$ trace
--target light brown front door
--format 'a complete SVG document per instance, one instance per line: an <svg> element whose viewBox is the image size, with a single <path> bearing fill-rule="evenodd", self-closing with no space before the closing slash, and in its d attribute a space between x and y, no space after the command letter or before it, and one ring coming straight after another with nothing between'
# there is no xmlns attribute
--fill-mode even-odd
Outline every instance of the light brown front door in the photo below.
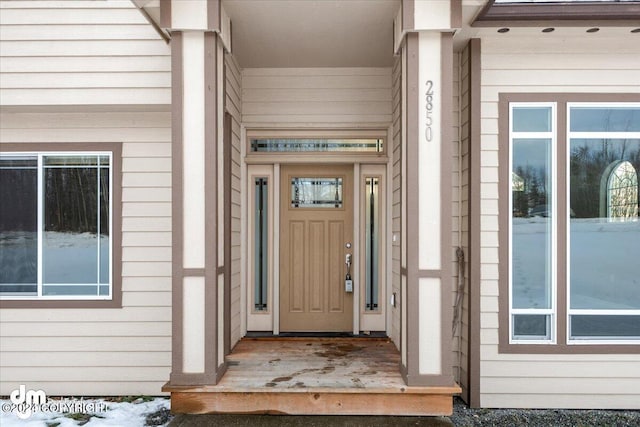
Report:
<svg viewBox="0 0 640 427"><path fill-rule="evenodd" d="M353 292L345 292L346 254L352 254L352 249L345 247L353 242L353 169L351 165L319 166L282 166L281 171L280 276L280 330L284 332L337 332L352 331L353 317Z"/></svg>

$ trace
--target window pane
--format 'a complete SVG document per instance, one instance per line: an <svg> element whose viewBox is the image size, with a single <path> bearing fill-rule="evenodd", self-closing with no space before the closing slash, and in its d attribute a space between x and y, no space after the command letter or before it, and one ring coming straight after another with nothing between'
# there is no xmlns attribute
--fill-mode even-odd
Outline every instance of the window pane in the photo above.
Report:
<svg viewBox="0 0 640 427"><path fill-rule="evenodd" d="M551 107L513 107L513 132L550 132L552 124L551 117Z"/></svg>
<svg viewBox="0 0 640 427"><path fill-rule="evenodd" d="M37 294L37 159L33 157L7 157L0 159L0 294L8 294L33 295Z"/></svg>
<svg viewBox="0 0 640 427"><path fill-rule="evenodd" d="M43 255L43 284L98 284L98 247L99 243L98 200L98 169L83 167L44 167L44 218ZM97 286L91 293L97 295ZM44 163L54 163L49 158ZM68 163L75 163L71 159Z"/></svg>
<svg viewBox="0 0 640 427"><path fill-rule="evenodd" d="M44 157L44 167L62 167L85 166L98 166L98 157L93 155L83 156L78 156L74 155L72 156L48 156Z"/></svg>
<svg viewBox="0 0 640 427"><path fill-rule="evenodd" d="M100 215L98 235L100 236L100 270L99 272L101 284L109 284L110 282L110 230L110 195L109 191L110 183L110 176L108 167L100 167L100 183L99 187L100 197L100 201L99 211ZM106 160L101 156L101 165L108 164L108 156Z"/></svg>
<svg viewBox="0 0 640 427"><path fill-rule="evenodd" d="M261 138L259 139L251 139L251 151L256 152L381 152L383 149L383 139L275 139Z"/></svg>
<svg viewBox="0 0 640 427"><path fill-rule="evenodd" d="M638 256L640 252L640 223L638 219L638 185L637 172L640 168L640 139L571 139L570 145L570 309L640 309L640 294Z"/></svg>
<svg viewBox="0 0 640 427"><path fill-rule="evenodd" d="M342 208L342 178L291 178L291 207L300 208Z"/></svg>
<svg viewBox="0 0 640 427"><path fill-rule="evenodd" d="M551 308L552 269L551 265L552 249L552 217L551 146L551 139L513 139L512 200L512 308Z"/></svg>
<svg viewBox="0 0 640 427"><path fill-rule="evenodd" d="M572 107L570 113L571 125L570 123L571 131L586 132L635 132L640 131L640 107L633 108L625 107L612 107L608 108L596 107Z"/></svg>
<svg viewBox="0 0 640 427"><path fill-rule="evenodd" d="M366 249L365 276L365 310L374 311L378 310L379 286L379 186L379 178L367 178L365 188L365 245Z"/></svg>
<svg viewBox="0 0 640 427"><path fill-rule="evenodd" d="M43 295L48 296L76 296L97 295L97 289L96 285L49 285L45 284L43 287Z"/></svg>
<svg viewBox="0 0 640 427"><path fill-rule="evenodd" d="M268 298L267 290L268 280L268 185L267 178L255 178L254 221L255 232L254 239L254 308L259 311L266 310Z"/></svg>
<svg viewBox="0 0 640 427"><path fill-rule="evenodd" d="M630 339L636 339L640 338L640 316L628 315L571 315L571 338L596 338L604 339L608 338L617 339L625 338Z"/></svg>
<svg viewBox="0 0 640 427"><path fill-rule="evenodd" d="M549 333L550 329L549 324L549 315L521 315L513 315L513 336L519 339L549 339L550 337Z"/></svg>

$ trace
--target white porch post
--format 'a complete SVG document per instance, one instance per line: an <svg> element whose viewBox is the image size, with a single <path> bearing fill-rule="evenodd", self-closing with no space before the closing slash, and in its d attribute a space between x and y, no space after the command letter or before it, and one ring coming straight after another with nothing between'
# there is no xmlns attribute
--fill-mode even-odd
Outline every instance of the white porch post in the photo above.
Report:
<svg viewBox="0 0 640 427"><path fill-rule="evenodd" d="M403 58L403 142L403 207L402 216L403 230L412 230L403 234L402 267L402 372L408 385L423 386L450 386L454 384L451 365L452 279L451 215L452 129L452 83L453 60L452 32L459 24L460 1L454 0L404 0L396 22L396 48Z"/></svg>
<svg viewBox="0 0 640 427"><path fill-rule="evenodd" d="M173 316L171 385L215 384L226 369L224 358L228 349L225 340L229 326L227 312L229 308L224 303L227 291L224 286L224 236L222 172L224 93L223 79L224 55L222 36L222 12L219 0L173 0L161 2L161 23L171 34L172 56L172 253L173 260L172 309Z"/></svg>

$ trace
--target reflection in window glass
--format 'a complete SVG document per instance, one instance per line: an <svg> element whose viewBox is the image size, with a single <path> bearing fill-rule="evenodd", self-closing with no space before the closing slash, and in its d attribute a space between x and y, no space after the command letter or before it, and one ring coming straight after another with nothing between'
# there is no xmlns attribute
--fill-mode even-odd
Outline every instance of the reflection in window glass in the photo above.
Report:
<svg viewBox="0 0 640 427"><path fill-rule="evenodd" d="M512 105L510 129L511 166L510 177L511 203L510 207L511 217L511 260L510 277L511 338L515 340L532 341L550 341L552 337L551 321L554 308L553 290L554 286L554 269L552 260L554 255L554 204L552 147L554 122L552 114L554 110L551 105Z"/></svg>
<svg viewBox="0 0 640 427"><path fill-rule="evenodd" d="M298 208L342 208L342 178L307 178L295 177L291 179L291 207Z"/></svg>
<svg viewBox="0 0 640 427"><path fill-rule="evenodd" d="M110 272L110 216L109 212L110 206L110 181L109 160L107 156L100 156L100 162L99 175L100 175L98 192L99 190L99 237L100 241L99 252L100 256L99 267L99 283L104 285L111 283ZM101 290L100 294L104 295L104 289L109 287L101 286Z"/></svg>
<svg viewBox="0 0 640 427"><path fill-rule="evenodd" d="M571 107L571 121L570 130L573 132L636 132L640 131L640 108L618 107Z"/></svg>
<svg viewBox="0 0 640 427"><path fill-rule="evenodd" d="M512 124L514 132L550 132L552 123L551 116L551 109L547 107L514 107L512 117L513 122Z"/></svg>
<svg viewBox="0 0 640 427"><path fill-rule="evenodd" d="M592 339L595 337L602 339L640 339L640 315L634 315L571 315L570 332L571 339Z"/></svg>
<svg viewBox="0 0 640 427"><path fill-rule="evenodd" d="M607 190L607 216L610 221L635 221L638 217L638 176L636 170L629 161L623 161L614 166L608 177Z"/></svg>
<svg viewBox="0 0 640 427"><path fill-rule="evenodd" d="M110 156L84 155L34 155L20 157L3 155L0 161L0 197L3 202L0 206L0 292L5 296L109 296L111 279L110 204Z"/></svg>
<svg viewBox="0 0 640 427"><path fill-rule="evenodd" d="M98 262L97 253L98 243L97 180L97 168L73 167L45 167L44 176L44 213L43 256L43 280L46 292L49 284L97 283Z"/></svg>
<svg viewBox="0 0 640 427"><path fill-rule="evenodd" d="M0 295L37 295L37 158L32 156L14 156L0 159Z"/></svg>
<svg viewBox="0 0 640 427"><path fill-rule="evenodd" d="M638 186L637 175L631 176L633 170L640 168L640 139L585 139L571 138L570 143L570 254L570 308L594 310L640 309L640 294L638 260L640 249L640 223L637 219L638 201L637 196ZM611 216L624 215L625 221L612 220ZM621 191L630 194L620 201Z"/></svg>
<svg viewBox="0 0 640 427"><path fill-rule="evenodd" d="M514 338L519 339L542 340L549 339L550 323L550 315L537 315L519 314L513 316L513 332Z"/></svg>
<svg viewBox="0 0 640 427"><path fill-rule="evenodd" d="M366 260L365 265L365 309L369 311L374 311L378 309L379 287L379 178L366 178L365 183L365 256Z"/></svg>
<svg viewBox="0 0 640 427"><path fill-rule="evenodd" d="M570 205L569 244L569 335L572 340L634 340L640 338L640 295L638 257L640 250L640 223L638 219L638 172L640 164L640 106L636 104L607 106L582 105L569 106L569 162Z"/></svg>
<svg viewBox="0 0 640 427"><path fill-rule="evenodd" d="M552 240L552 220L551 143L551 139L514 139L512 161L512 290L512 307L518 309L551 309L551 296L552 274L551 262Z"/></svg>

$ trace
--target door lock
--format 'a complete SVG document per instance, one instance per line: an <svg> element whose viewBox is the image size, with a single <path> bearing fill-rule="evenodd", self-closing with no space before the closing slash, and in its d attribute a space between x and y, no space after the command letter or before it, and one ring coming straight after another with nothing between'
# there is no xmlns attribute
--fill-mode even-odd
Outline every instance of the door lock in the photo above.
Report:
<svg viewBox="0 0 640 427"><path fill-rule="evenodd" d="M345 292L349 292L349 293L353 292L353 281L350 274L350 270L352 261L352 254L346 254L345 263L347 267L347 272L345 280Z"/></svg>

